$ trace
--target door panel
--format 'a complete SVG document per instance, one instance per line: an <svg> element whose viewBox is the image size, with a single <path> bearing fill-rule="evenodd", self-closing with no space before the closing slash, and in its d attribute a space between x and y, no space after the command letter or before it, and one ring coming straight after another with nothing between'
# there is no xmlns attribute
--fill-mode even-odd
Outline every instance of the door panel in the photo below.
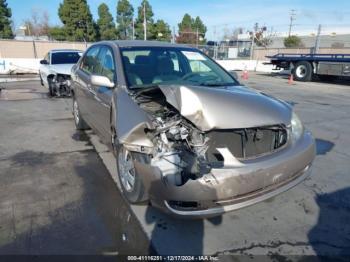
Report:
<svg viewBox="0 0 350 262"><path fill-rule="evenodd" d="M110 139L110 108L114 89L109 88L102 86L91 86L94 91L94 100L93 111L95 115L96 120L98 123L98 128L100 132L106 139ZM116 73L113 52L108 46L102 47L97 59L98 69L96 74L108 77L110 81L115 82L116 78L115 79Z"/></svg>
<svg viewBox="0 0 350 262"><path fill-rule="evenodd" d="M80 65L76 72L77 77L76 82L78 88L76 90L77 101L78 101L81 114L85 121L91 126L96 128L98 124L94 115L93 109L95 92L91 86L91 75L95 74L97 57L101 47L97 45L92 47L88 50L84 56Z"/></svg>

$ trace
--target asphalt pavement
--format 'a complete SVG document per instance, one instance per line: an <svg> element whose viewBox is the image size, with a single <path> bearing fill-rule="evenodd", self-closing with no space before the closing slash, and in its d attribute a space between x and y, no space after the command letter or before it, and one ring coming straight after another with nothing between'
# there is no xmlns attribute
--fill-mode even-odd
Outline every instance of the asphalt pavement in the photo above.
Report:
<svg viewBox="0 0 350 262"><path fill-rule="evenodd" d="M53 99L47 97L47 91L39 85L39 81L26 81L28 82L7 83L0 93L0 236L0 254L60 255L133 254L144 254L150 252L150 244L138 222L118 190L103 163L91 144L87 135L76 131L71 111L71 101L67 99Z"/></svg>

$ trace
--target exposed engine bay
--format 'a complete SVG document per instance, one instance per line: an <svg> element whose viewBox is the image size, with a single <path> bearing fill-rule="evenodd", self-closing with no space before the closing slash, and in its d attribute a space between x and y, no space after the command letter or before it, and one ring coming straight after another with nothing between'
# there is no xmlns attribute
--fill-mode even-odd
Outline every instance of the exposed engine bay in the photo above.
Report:
<svg viewBox="0 0 350 262"><path fill-rule="evenodd" d="M71 96L71 79L70 75L58 74L54 76L50 84L51 92L52 95L55 96L59 96L57 97L63 96L67 97Z"/></svg>
<svg viewBox="0 0 350 262"><path fill-rule="evenodd" d="M222 168L228 165L234 165L240 162L236 159L242 160L256 157L273 152L287 143L287 133L286 128L281 125L257 128L220 130L203 131L179 113L177 109L167 102L167 100L160 88L153 86L135 92L132 96L139 106L149 115L152 120L154 128L145 130L147 137L152 141L154 146L151 155L151 165L160 169L166 182L172 185L180 186L186 183L190 179L196 179L210 172L212 168Z"/></svg>

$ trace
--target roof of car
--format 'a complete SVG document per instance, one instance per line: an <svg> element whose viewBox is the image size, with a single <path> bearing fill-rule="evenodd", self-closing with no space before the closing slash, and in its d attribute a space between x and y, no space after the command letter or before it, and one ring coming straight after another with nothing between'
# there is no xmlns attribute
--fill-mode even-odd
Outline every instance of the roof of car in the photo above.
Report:
<svg viewBox="0 0 350 262"><path fill-rule="evenodd" d="M171 43L167 42L156 41L152 41L134 40L118 40L114 41L109 41L112 42L119 47L123 48L124 47L177 47L192 48L192 47L184 45Z"/></svg>
<svg viewBox="0 0 350 262"><path fill-rule="evenodd" d="M65 52L83 52L83 51L75 49L54 49L49 51L52 53Z"/></svg>

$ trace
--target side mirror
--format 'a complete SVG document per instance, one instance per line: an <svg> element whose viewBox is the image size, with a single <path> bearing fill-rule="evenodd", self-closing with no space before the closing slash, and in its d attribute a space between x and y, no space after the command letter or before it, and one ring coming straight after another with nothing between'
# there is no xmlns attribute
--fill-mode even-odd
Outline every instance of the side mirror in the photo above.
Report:
<svg viewBox="0 0 350 262"><path fill-rule="evenodd" d="M40 64L45 65L49 64L48 63L48 61L46 60L40 60Z"/></svg>
<svg viewBox="0 0 350 262"><path fill-rule="evenodd" d="M91 77L91 84L97 86L101 86L109 88L111 88L115 87L115 84L109 80L110 79L105 76L93 75Z"/></svg>

